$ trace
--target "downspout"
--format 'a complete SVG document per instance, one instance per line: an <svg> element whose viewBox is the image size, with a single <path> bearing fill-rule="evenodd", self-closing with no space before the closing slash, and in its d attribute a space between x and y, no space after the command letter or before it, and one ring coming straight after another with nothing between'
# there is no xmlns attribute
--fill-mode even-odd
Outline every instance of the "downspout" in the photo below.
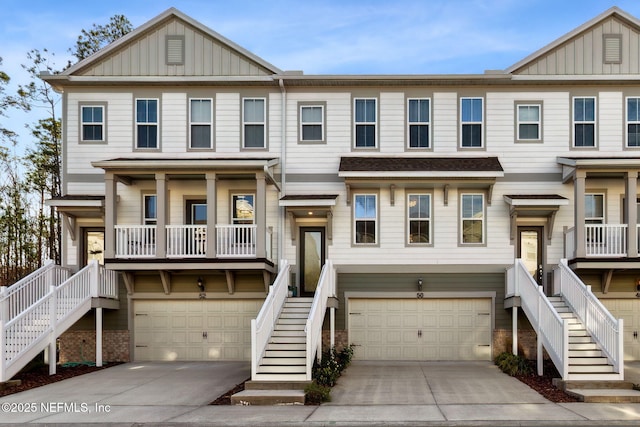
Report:
<svg viewBox="0 0 640 427"><path fill-rule="evenodd" d="M281 143L280 164L281 172L280 191L279 200L286 194L286 100L286 90L283 79L279 78L279 84L281 91ZM284 258L284 241L285 229L286 207L282 206L280 210L278 230L278 257L277 262Z"/></svg>

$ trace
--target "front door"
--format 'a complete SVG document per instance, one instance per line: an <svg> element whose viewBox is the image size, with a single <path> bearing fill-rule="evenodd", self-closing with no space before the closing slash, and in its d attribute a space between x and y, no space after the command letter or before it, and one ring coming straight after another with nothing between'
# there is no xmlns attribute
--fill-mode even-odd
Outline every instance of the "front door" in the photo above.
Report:
<svg viewBox="0 0 640 427"><path fill-rule="evenodd" d="M104 228L95 228L82 228L83 242L84 247L82 265L87 265L92 260L97 260L99 264L104 265L104 234L105 236Z"/></svg>
<svg viewBox="0 0 640 427"><path fill-rule="evenodd" d="M301 295L305 296L309 296L313 295L316 289L322 268L325 261L325 227L300 227L300 283Z"/></svg>
<svg viewBox="0 0 640 427"><path fill-rule="evenodd" d="M543 227L539 226L526 227L522 226L518 228L518 257L521 258L530 273L539 285L543 285L543 258L542 254L543 250Z"/></svg>

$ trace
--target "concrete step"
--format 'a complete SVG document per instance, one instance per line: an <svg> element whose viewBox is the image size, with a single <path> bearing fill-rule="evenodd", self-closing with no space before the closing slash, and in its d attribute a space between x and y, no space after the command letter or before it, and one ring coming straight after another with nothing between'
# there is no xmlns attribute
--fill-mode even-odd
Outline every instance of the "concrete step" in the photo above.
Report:
<svg viewBox="0 0 640 427"><path fill-rule="evenodd" d="M279 365L260 365L257 369L257 373L272 373L295 374L302 374L306 373L306 365L285 366Z"/></svg>
<svg viewBox="0 0 640 427"><path fill-rule="evenodd" d="M303 390L313 381L302 380L304 381L271 381L263 380L261 381L249 381L245 382L245 390Z"/></svg>
<svg viewBox="0 0 640 427"><path fill-rule="evenodd" d="M581 401L587 403L640 403L640 391L636 390L620 389L566 389L565 392L577 398Z"/></svg>
<svg viewBox="0 0 640 427"><path fill-rule="evenodd" d="M561 390L572 389L619 389L630 390L634 388L633 382L621 380L563 380L559 378L555 378L553 381L553 385Z"/></svg>
<svg viewBox="0 0 640 427"><path fill-rule="evenodd" d="M231 403L234 405L304 405L305 401L305 395L304 390L245 390L231 396Z"/></svg>
<svg viewBox="0 0 640 427"><path fill-rule="evenodd" d="M255 381L266 382L298 382L307 381L306 372L300 373L261 373L257 372L253 377Z"/></svg>
<svg viewBox="0 0 640 427"><path fill-rule="evenodd" d="M306 350L266 350L264 357L269 358L291 357L294 358L306 358Z"/></svg>

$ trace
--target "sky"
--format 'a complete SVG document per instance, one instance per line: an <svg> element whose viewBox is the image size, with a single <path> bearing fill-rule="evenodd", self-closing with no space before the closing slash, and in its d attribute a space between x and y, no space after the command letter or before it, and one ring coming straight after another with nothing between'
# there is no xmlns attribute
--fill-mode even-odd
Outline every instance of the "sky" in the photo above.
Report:
<svg viewBox="0 0 640 427"><path fill-rule="evenodd" d="M28 77L20 65L27 63L26 54L31 48L55 52L57 68L62 68L71 57L68 51L74 44L82 29L89 29L95 24L106 24L114 14L124 14L136 28L173 6L282 70L302 70L306 74L477 74L489 70L505 69L613 6L640 18L640 0L292 0L115 0L101 1L79 0L0 0L0 69L11 77L10 92L20 84L28 84ZM20 146L29 145L29 134L23 130L25 122L37 122L36 111L26 115L12 112L9 118L0 116L0 123L20 133Z"/></svg>

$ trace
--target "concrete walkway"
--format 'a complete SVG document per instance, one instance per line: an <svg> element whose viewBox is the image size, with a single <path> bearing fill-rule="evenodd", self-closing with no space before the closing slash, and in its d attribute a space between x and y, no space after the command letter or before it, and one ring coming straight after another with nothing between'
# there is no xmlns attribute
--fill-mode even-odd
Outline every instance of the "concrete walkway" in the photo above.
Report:
<svg viewBox="0 0 640 427"><path fill-rule="evenodd" d="M319 406L281 406L277 407L209 406L210 402L250 376L249 364L232 362L188 363L132 363L121 365L24 392L0 398L0 423L82 423L118 423L122 425L149 423L235 426L258 425L262 426L333 425L493 425L638 425L640 421L640 404L619 404L551 403L525 385L501 372L492 363L416 362L359 362L355 361L345 372L332 392L332 402ZM640 372L640 364L631 364L631 374Z"/></svg>

